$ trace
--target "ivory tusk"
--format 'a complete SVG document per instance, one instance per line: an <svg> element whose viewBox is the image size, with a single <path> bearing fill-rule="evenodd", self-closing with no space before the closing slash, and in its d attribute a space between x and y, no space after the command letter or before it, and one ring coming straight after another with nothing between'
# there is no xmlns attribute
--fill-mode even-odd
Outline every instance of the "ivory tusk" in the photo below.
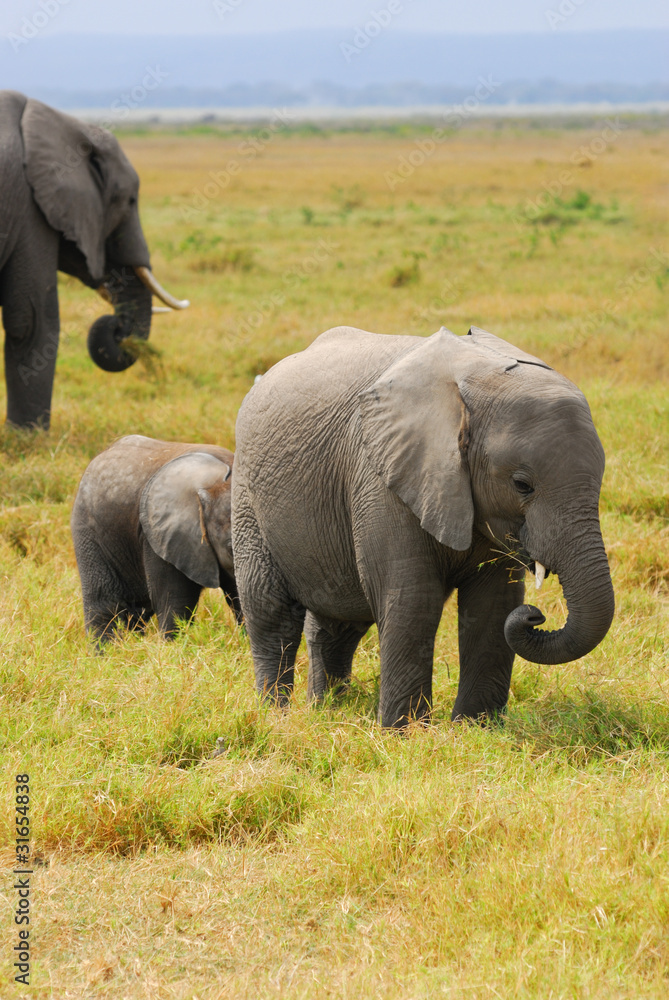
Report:
<svg viewBox="0 0 669 1000"><path fill-rule="evenodd" d="M162 314L171 313L173 310L167 307L155 307L155 305L152 309L152 314Z"/></svg>
<svg viewBox="0 0 669 1000"><path fill-rule="evenodd" d="M187 308L190 304L188 300L178 300L165 291L158 282L149 268L140 266L134 268L136 274L143 283L151 292L172 309L179 310Z"/></svg>
<svg viewBox="0 0 669 1000"><path fill-rule="evenodd" d="M546 571L544 566L539 562L535 560L535 586L537 591L540 590L545 578Z"/></svg>

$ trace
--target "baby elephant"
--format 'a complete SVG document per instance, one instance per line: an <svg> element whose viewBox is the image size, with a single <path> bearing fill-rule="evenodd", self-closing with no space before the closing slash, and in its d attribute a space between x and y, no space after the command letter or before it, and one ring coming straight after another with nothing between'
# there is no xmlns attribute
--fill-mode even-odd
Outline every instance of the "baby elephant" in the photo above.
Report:
<svg viewBox="0 0 669 1000"><path fill-rule="evenodd" d="M142 629L155 612L162 632L168 639L175 635L177 618L191 620L203 587L221 588L239 623L241 612L233 571L230 512L230 478L234 455L218 446L159 441L136 434L122 438L94 459L83 474L72 510L71 528L82 587L86 631L102 643L111 638L119 624Z"/></svg>

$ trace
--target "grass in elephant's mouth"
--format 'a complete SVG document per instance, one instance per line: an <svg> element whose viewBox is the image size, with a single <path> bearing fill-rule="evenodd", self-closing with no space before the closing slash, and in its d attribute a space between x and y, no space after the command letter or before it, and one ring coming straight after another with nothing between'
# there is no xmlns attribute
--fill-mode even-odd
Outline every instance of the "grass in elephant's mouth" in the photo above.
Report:
<svg viewBox="0 0 669 1000"><path fill-rule="evenodd" d="M147 375L154 379L160 379L164 377L163 352L152 343L136 336L129 336L120 341L119 347L133 358L134 362L138 363Z"/></svg>
<svg viewBox="0 0 669 1000"><path fill-rule="evenodd" d="M98 310L94 296L68 280L61 287L63 333L51 434L0 434L3 507L0 511L2 754L5 774L31 773L33 846L48 861L34 872L35 996L133 997L304 996L626 998L665 996L669 985L666 874L669 862L669 758L667 444L666 252L660 212L661 156L669 141L665 128L639 129L633 123L562 200L586 189L592 204L621 205L617 225L585 211L554 240L523 213L585 140L582 131L482 125L456 133L394 194L383 179L415 137L392 134L280 135L194 218L195 193L228 158L239 136L137 136L124 143L142 178L142 210L155 273L169 289L194 301L188 313L155 317L152 341L163 353L164 371L158 380L134 367L118 377L98 371L86 357L85 332ZM459 334L478 324L553 363L585 390L607 453L602 522L616 589L618 613L608 639L584 660L554 668L516 663L506 726L482 729L447 722L457 685L456 610L448 604L435 649L435 724L400 737L379 731L373 720L378 688L376 632L364 638L350 693L315 712L305 709L306 657L300 653L295 703L288 714L260 711L253 700L249 648L222 599L208 591L192 630L165 645L152 624L144 638L128 636L97 658L85 640L67 517L78 479L91 457L124 432L232 445L235 412L254 375L340 321L383 332L431 333L443 323ZM536 600L553 628L565 619L561 589L552 576ZM0 816L7 872L13 863L12 782L6 781ZM387 276L408 260L421 255L415 281L391 287ZM241 247L253 266L218 268ZM11 982L10 948L0 954L2 982ZM219 735L227 753L209 759Z"/></svg>

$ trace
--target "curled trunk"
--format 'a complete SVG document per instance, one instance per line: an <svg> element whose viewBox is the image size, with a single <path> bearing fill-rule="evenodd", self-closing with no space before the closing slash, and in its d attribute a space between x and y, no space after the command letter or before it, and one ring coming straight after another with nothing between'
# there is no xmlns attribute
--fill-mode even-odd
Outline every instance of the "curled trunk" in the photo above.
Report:
<svg viewBox="0 0 669 1000"><path fill-rule="evenodd" d="M117 270L105 281L102 294L114 305L115 314L102 316L93 323L88 333L88 348L93 361L104 370L114 372L123 371L135 362L137 355L123 345L128 337L146 340L150 333L152 309L152 294L131 268L124 267Z"/></svg>
<svg viewBox="0 0 669 1000"><path fill-rule="evenodd" d="M506 618L505 637L508 644L516 654L531 662L543 664L559 664L583 657L598 645L607 633L613 618L615 607L614 595L607 558L596 514L584 521L572 520L562 536L569 539L570 555L561 551L558 545L551 545L551 557L542 560L559 578L567 604L568 614L564 627L554 631L542 631L536 628L545 622L545 618L539 609L531 605L521 605Z"/></svg>

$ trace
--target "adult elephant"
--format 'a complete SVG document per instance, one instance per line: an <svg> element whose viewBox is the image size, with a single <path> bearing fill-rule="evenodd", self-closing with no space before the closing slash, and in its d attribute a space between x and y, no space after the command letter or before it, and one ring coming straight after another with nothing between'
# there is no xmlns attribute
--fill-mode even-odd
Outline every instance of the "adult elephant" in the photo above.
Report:
<svg viewBox="0 0 669 1000"><path fill-rule="evenodd" d="M384 726L401 726L431 710L434 640L445 600L458 589L460 677L453 718L496 716L507 704L514 652L535 663L561 663L584 656L605 637L614 613L614 596L598 518L598 501L605 457L583 394L570 382L537 359L478 328L459 338L443 328L431 337L385 336L344 327L323 334L305 351L280 361L248 394L238 416L232 511L236 578L252 650L259 693L283 701L292 690L294 661L304 622L310 663L308 693L313 700L349 678L355 646L373 621L378 624L381 666L379 718ZM548 571L558 574L569 607L566 625L555 632L536 629L546 620L536 607L523 604L525 567L535 570L537 586Z"/></svg>
<svg viewBox="0 0 669 1000"><path fill-rule="evenodd" d="M88 345L93 360L106 371L120 371L132 365L135 357L121 346L125 337L149 338L153 293L174 309L187 306L166 293L152 275L148 248L140 224L138 210L138 177L112 133L86 124L15 92L3 90L0 94L0 295L5 333L5 369L8 422L21 427L49 426L53 383L59 335L57 271L67 272L98 291L114 305L114 315L103 316L90 327Z"/></svg>

